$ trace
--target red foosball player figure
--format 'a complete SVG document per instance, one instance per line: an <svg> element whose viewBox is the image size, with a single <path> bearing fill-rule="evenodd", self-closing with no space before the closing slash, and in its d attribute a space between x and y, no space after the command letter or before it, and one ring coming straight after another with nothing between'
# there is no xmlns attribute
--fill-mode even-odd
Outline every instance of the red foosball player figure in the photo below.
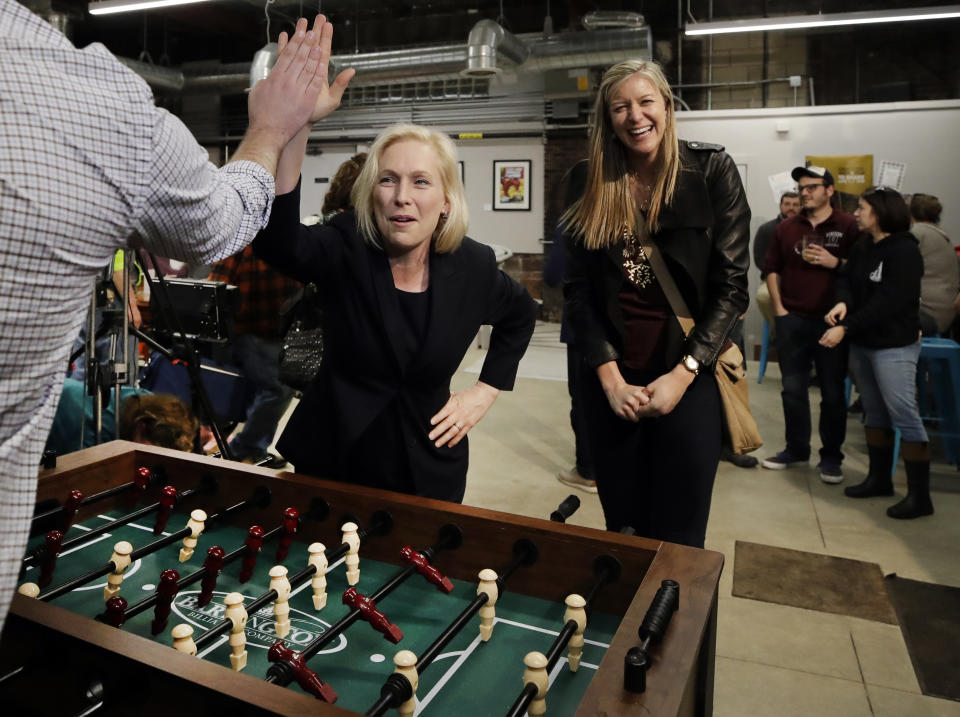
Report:
<svg viewBox="0 0 960 717"><path fill-rule="evenodd" d="M389 621L383 613L377 610L374 601L358 592L355 587L350 587L343 593L342 602L353 609L359 610L361 618L370 624L375 629L383 634L386 639L397 645L403 638L403 633L397 626Z"/></svg>

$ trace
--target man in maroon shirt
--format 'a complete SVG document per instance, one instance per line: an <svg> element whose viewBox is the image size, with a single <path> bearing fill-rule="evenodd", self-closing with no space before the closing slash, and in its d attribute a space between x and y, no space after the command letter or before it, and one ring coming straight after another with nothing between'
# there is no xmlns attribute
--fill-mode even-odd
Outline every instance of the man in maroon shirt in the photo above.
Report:
<svg viewBox="0 0 960 717"><path fill-rule="evenodd" d="M762 461L763 468L782 469L795 464L807 464L810 453L811 423L808 396L811 366L815 364L821 392L819 431L822 446L818 466L823 482L836 484L843 480L842 465L847 416L844 389L847 367L848 349L844 342L833 348L821 347L819 340L826 326L824 316L835 302L834 288L835 272L859 234L855 220L852 216L832 207L830 202L835 190L832 174L821 166L795 167L791 175L798 185L802 206L801 213L778 224L766 255L764 268L776 324L776 341L782 377L782 397L785 425L786 449Z"/></svg>

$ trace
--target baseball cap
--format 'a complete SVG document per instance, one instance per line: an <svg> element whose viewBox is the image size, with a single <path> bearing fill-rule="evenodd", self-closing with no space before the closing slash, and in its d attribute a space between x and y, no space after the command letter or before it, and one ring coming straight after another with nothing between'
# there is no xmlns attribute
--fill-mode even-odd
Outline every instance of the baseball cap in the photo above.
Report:
<svg viewBox="0 0 960 717"><path fill-rule="evenodd" d="M834 179L831 173L826 169L822 167L814 165L810 165L805 167L796 167L792 170L791 175L794 181L798 181L800 177L810 177L819 179L823 179L825 186L829 186L834 185Z"/></svg>

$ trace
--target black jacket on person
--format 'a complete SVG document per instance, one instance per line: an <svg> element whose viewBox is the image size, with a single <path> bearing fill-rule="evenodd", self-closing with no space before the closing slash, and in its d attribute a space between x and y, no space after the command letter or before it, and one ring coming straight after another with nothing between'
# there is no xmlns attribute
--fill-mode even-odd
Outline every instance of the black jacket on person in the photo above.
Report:
<svg viewBox="0 0 960 717"><path fill-rule="evenodd" d="M919 309L923 263L917 240L911 233L905 231L892 234L877 242L865 235L852 246L848 260L837 276L837 299L847 304L847 316L842 323L846 328L846 336L851 342L870 348L891 348L911 345L920 339Z"/></svg>
<svg viewBox="0 0 960 717"><path fill-rule="evenodd" d="M673 201L660 212L660 229L652 236L694 318L696 326L685 341L678 321L669 326L667 357L671 367L687 352L708 367L713 365L729 334L748 305L747 276L749 265L749 235L750 211L736 165L718 144L680 141L680 169ZM568 256L564 293L566 310L579 349L591 367L620 358L624 347L624 325L618 295L623 283L622 260L623 240L601 249L589 250L568 233L566 240ZM588 164L584 161L571 170L568 198L583 196Z"/></svg>
<svg viewBox="0 0 960 717"><path fill-rule="evenodd" d="M450 398L450 381L482 324L493 325L489 349L478 379L498 389L512 389L519 363L535 326L536 304L524 288L498 269L492 249L466 237L455 252L429 254L429 321L422 346L406 366L399 364L398 347L408 340L391 269L385 253L366 244L357 232L353 212L345 212L326 224L307 227L299 223L299 188L276 198L269 224L253 243L258 256L301 282L316 282L324 313L324 355L321 370L292 416L276 447L300 472L340 480L350 480L349 456L359 450L378 453L390 460L406 461L418 495L453 500L462 500L468 463L468 442L465 437L457 446L437 448L428 438L430 419ZM394 445L366 432L386 411L396 411L402 424L388 432L404 444ZM361 479L368 485L382 485L374 475Z"/></svg>

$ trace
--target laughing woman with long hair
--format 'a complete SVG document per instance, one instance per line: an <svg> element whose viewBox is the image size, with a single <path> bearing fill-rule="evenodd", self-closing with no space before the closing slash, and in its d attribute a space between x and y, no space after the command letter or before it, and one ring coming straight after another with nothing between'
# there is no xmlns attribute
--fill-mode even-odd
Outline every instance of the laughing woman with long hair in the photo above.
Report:
<svg viewBox="0 0 960 717"><path fill-rule="evenodd" d="M735 163L718 145L677 140L673 95L659 65L648 61L625 61L607 70L599 88L591 131L590 157L571 171L569 198L576 198L563 216L569 259L565 288L566 310L586 366L585 407L593 430L595 475L608 530L631 528L643 536L703 547L713 484L721 449L721 403L713 372L715 361L748 302L747 281L750 212ZM686 337L638 239L644 231L663 258L696 324Z"/></svg>

